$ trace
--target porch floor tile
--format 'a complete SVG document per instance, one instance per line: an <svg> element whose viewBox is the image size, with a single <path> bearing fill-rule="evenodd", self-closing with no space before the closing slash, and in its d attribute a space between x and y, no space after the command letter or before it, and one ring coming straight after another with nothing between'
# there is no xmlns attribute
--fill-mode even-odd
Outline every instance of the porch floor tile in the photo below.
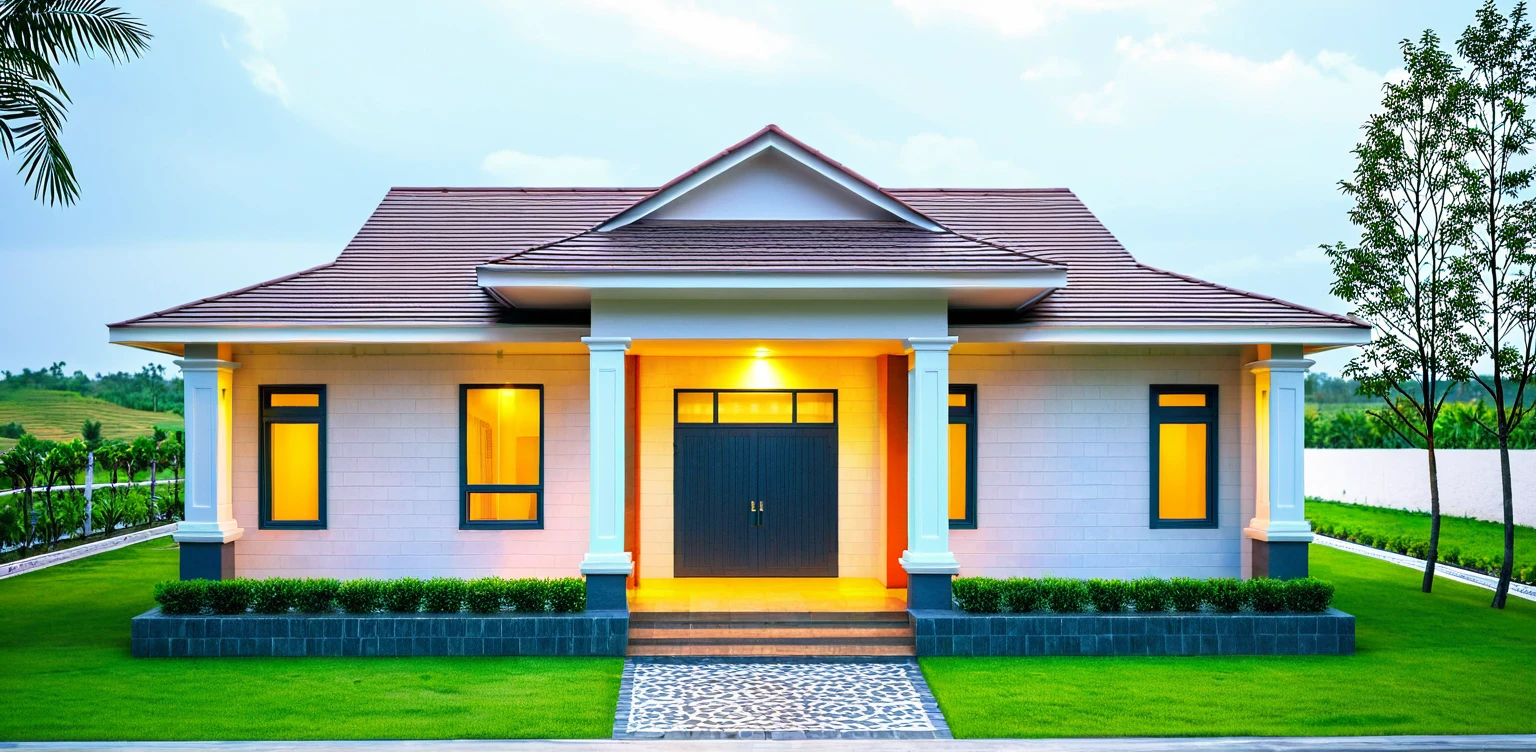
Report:
<svg viewBox="0 0 1536 752"><path fill-rule="evenodd" d="M888 589L874 578L691 578L657 579L642 579L639 586L629 592L630 609L634 611L667 612L796 612L906 611L906 589Z"/></svg>

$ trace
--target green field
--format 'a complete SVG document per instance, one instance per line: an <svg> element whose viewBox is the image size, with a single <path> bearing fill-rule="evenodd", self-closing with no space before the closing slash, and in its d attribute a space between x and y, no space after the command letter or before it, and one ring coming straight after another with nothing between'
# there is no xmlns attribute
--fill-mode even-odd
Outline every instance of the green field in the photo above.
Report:
<svg viewBox="0 0 1536 752"><path fill-rule="evenodd" d="M1364 530L1379 538L1402 536L1418 540L1429 540L1430 518L1428 513L1390 509L1314 499L1306 500L1307 517L1315 526L1322 523ZM1442 516L1440 549L1444 551L1453 546L1459 548L1463 557L1479 557L1490 559L1503 554L1503 524L1468 518ZM1515 536L1515 561L1517 567L1536 561L1536 528L1517 524Z"/></svg>
<svg viewBox="0 0 1536 752"><path fill-rule="evenodd" d="M0 581L0 697L6 698L0 717L0 740L168 740L502 738L604 738L611 733L623 659L613 658L307 658L135 659L129 656L129 619L153 606L152 584L176 576L177 552L165 538Z"/></svg>
<svg viewBox="0 0 1536 752"><path fill-rule="evenodd" d="M1264 736L1414 734L1536 734L1536 697L1530 671L1536 664L1536 604L1512 597L1505 612L1489 608L1490 591L1447 581L1439 581L1432 596L1418 592L1420 576L1415 570L1336 550L1312 547L1312 574L1337 585L1336 607L1357 617L1357 655L1345 657L930 658L921 661L924 673L956 737Z"/></svg>
<svg viewBox="0 0 1536 752"><path fill-rule="evenodd" d="M103 437L109 439L130 439L150 434L157 425L168 431L182 430L184 424L181 416L171 412L151 412L131 409L98 399L85 397L71 392L29 389L18 389L0 392L0 424L20 422L28 432L40 439L59 441L78 438L84 421L88 419L102 422ZM9 449L9 443L0 449Z"/></svg>

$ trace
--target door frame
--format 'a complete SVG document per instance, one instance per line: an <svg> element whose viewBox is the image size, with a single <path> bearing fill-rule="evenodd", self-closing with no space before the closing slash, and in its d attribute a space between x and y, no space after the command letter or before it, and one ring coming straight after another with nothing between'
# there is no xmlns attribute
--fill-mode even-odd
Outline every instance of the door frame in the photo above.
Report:
<svg viewBox="0 0 1536 752"><path fill-rule="evenodd" d="M677 460L677 440L679 431L705 435L715 430L768 429L783 431L802 429L813 435L830 433L832 439L833 491L833 509L831 517L831 539L832 551L828 565L815 571L792 576L813 577L837 577L838 573L840 499L837 488L840 475L839 417L840 409L838 389L800 388L674 388L673 401L673 462L674 474L672 486L673 526L673 577L724 577L737 575L687 574L683 561L683 543L682 516L679 511ZM810 423L798 423L798 396L791 396L791 422L765 423L719 423L719 393L789 393L793 395L807 393L832 395L832 418L830 422ZM680 422L678 408L680 395L685 393L714 393L711 422Z"/></svg>

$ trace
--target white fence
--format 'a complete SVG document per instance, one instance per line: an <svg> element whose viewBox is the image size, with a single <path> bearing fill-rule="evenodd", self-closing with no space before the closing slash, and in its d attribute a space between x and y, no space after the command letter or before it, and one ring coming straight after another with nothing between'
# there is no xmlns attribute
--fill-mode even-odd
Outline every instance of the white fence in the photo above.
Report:
<svg viewBox="0 0 1536 752"><path fill-rule="evenodd" d="M132 482L104 483L90 483L92 490L97 489L119 487L146 486L152 485L150 480ZM61 485L52 487L52 491L81 490L85 489L87 484L75 484L73 485ZM170 485L183 483L185 479L162 479L155 480L156 485ZM12 489L0 491L0 497L21 493L26 489ZM35 494L43 492L48 489L43 486L34 486L32 489Z"/></svg>
<svg viewBox="0 0 1536 752"><path fill-rule="evenodd" d="M1414 449L1305 449L1305 495L1372 506L1429 511L1427 451ZM1498 450L1437 450L1437 459L1442 513L1502 522L1503 516ZM1510 451L1515 522L1526 525L1536 525L1536 450Z"/></svg>

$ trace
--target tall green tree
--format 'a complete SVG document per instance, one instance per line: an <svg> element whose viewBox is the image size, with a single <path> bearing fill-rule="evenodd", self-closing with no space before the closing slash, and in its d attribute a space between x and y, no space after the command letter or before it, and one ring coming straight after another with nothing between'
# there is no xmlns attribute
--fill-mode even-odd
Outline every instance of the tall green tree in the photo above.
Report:
<svg viewBox="0 0 1536 752"><path fill-rule="evenodd" d="M18 171L34 189L34 197L49 203L73 204L79 196L79 186L60 137L70 99L55 68L62 63L79 63L82 56L103 55L116 64L141 56L147 49L151 36L142 22L99 0L0 0L0 153L22 157Z"/></svg>
<svg viewBox="0 0 1536 752"><path fill-rule="evenodd" d="M1528 108L1536 91L1536 45L1524 2L1517 3L1506 17L1491 0L1487 0L1455 46L1465 65L1469 110L1466 131L1470 156L1463 166L1457 215L1464 228L1460 241L1465 249L1455 262L1455 272L1465 288L1476 293L1466 323L1475 340L1478 357L1492 363L1491 375L1474 374L1474 381L1490 396L1493 423L1478 422L1498 440L1504 519L1504 554L1492 607L1504 608L1514 561L1513 488L1509 455L1510 437L1535 406L1527 403L1525 392L1536 371L1536 255L1531 246L1536 207L1527 195L1535 176L1526 157L1536 139L1536 125Z"/></svg>
<svg viewBox="0 0 1536 752"><path fill-rule="evenodd" d="M1344 369L1346 377L1357 380L1359 393L1382 399L1385 412L1368 411L1408 445L1427 449L1431 518L1428 559L1422 585L1423 592L1432 592L1441 523L1435 424L1454 383L1468 379L1473 343L1462 327L1463 294L1451 269L1457 250L1453 215L1465 153L1466 86L1456 65L1434 32L1426 30L1418 40L1401 40L1406 79L1383 86L1382 110L1365 123L1363 140L1355 148L1356 166L1353 178L1340 182L1341 191L1355 202L1348 216L1361 232L1357 245L1324 246L1334 271L1333 293L1353 306L1353 313L1374 325L1374 337Z"/></svg>

